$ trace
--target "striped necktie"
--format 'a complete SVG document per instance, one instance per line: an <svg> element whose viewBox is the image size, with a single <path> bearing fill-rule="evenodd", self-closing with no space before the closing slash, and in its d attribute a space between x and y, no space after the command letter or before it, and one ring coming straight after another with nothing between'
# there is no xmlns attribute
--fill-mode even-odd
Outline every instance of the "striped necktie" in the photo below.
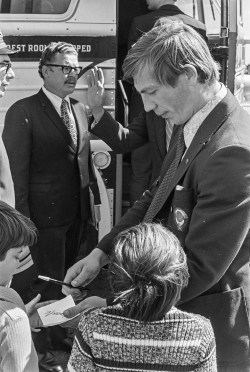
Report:
<svg viewBox="0 0 250 372"><path fill-rule="evenodd" d="M166 147L167 151L168 151L172 135L174 124L169 120L167 119L165 120L166 124L165 128L166 132Z"/></svg>
<svg viewBox="0 0 250 372"><path fill-rule="evenodd" d="M75 122L71 119L67 100L63 99L62 98L61 109L61 117L63 121L63 122L68 130L75 145L77 146L77 131Z"/></svg>
<svg viewBox="0 0 250 372"><path fill-rule="evenodd" d="M165 200L164 197L167 191L171 181L172 180L180 162L185 150L185 145L183 131L184 126L180 126L180 130L177 141L176 154L174 159L167 171L153 198L151 203L149 207L143 220L145 222L152 222L154 218L163 206Z"/></svg>

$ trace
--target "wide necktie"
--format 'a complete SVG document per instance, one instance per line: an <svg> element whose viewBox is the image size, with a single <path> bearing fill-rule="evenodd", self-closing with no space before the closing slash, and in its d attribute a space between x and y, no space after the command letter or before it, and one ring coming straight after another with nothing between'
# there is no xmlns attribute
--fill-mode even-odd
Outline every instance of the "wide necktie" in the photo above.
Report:
<svg viewBox="0 0 250 372"><path fill-rule="evenodd" d="M152 222L154 217L155 217L162 207L164 203L164 196L166 193L170 184L171 180L173 179L174 175L183 155L185 150L185 145L183 131L184 126L181 126L177 141L177 145L176 154L174 159L167 171L153 198L151 203L145 216L143 220L145 222Z"/></svg>
<svg viewBox="0 0 250 372"><path fill-rule="evenodd" d="M63 99L62 98L61 109L61 117L63 121L63 122L68 130L75 145L77 145L77 131L75 122L71 119L69 111L68 104L67 100Z"/></svg>

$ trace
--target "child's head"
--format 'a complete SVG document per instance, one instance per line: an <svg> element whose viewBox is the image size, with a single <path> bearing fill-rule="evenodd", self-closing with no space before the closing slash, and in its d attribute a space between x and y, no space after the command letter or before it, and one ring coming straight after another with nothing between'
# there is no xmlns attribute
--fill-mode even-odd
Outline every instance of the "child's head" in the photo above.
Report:
<svg viewBox="0 0 250 372"><path fill-rule="evenodd" d="M132 227L123 232L118 235L111 261L111 283L117 299L125 306L128 311L128 317L143 321L152 321L161 319L179 300L182 288L187 285L189 276L187 267L186 256L177 238L168 230L159 224L153 224L141 223L140 225Z"/></svg>
<svg viewBox="0 0 250 372"><path fill-rule="evenodd" d="M3 286L8 285L11 280L14 273L19 265L19 260L22 249L26 245L30 246L34 244L36 240L36 229L34 225L31 220L24 216L16 210L4 202L0 200L0 285Z"/></svg>

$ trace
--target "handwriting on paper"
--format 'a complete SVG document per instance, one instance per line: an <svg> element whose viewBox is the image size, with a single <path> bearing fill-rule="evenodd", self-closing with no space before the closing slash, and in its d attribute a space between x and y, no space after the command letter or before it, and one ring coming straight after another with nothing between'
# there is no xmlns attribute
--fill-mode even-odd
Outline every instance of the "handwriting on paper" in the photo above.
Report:
<svg viewBox="0 0 250 372"><path fill-rule="evenodd" d="M47 310L49 311L45 312L44 316L46 317L49 316L54 315L61 316L59 315L63 316L63 313L62 312L58 312L54 310Z"/></svg>
<svg viewBox="0 0 250 372"><path fill-rule="evenodd" d="M64 311L69 308L75 306L74 300L73 299L71 295L70 295L60 300L52 303L46 306L42 307L37 310L42 321L44 326L51 326L63 323L69 321L69 318L64 317L63 314Z"/></svg>

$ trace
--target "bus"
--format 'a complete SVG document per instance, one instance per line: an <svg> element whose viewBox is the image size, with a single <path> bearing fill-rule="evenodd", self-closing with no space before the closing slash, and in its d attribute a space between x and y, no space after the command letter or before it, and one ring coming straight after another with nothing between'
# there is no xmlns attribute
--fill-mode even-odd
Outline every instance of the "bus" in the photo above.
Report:
<svg viewBox="0 0 250 372"><path fill-rule="evenodd" d="M40 89L42 82L38 74L38 62L44 48L52 41L66 41L72 43L76 48L79 54L79 63L83 68L85 72L79 79L73 97L87 104L87 79L88 69L96 65L103 69L105 80L105 109L109 111L112 116L127 124L128 116L128 100L127 93L121 81L121 63L127 52L126 45L129 27L133 17L148 11L145 0L8 0L0 0L0 27L10 48L18 49L18 53L11 56L16 77L8 88L8 92L1 101L0 114L0 131L3 126L5 113L12 103L21 98L34 94ZM250 109L250 94L245 93L250 85L250 79L246 72L245 57L246 39L244 33L243 13L247 11L247 0L237 0L178 0L178 6L187 14L198 19L206 24L209 47L214 57L221 64L221 80L235 95L244 108ZM124 211L130 207L128 199L128 185L130 177L129 161L121 155L117 155L102 141L96 138L91 140L92 155L97 171L98 182L101 192L101 219L99 225L99 240L103 237L121 217Z"/></svg>

